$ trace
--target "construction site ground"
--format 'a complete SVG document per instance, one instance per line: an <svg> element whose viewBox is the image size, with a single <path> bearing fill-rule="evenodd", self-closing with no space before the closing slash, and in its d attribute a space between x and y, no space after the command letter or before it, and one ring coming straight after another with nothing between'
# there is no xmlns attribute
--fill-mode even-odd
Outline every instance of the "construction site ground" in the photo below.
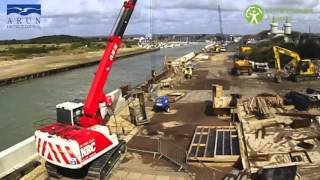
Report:
<svg viewBox="0 0 320 180"><path fill-rule="evenodd" d="M274 83L267 73L255 73L251 76L246 75L237 77L231 76L229 72L233 64L232 60L234 53L230 52L216 54L207 60L194 59L197 64L192 79L185 80L181 78L176 80L171 89L161 90L159 94L166 94L170 92L183 92L187 94L177 102L171 104L171 113L160 112L154 113L151 109L153 102L147 102L149 117L151 117L151 122L144 126L134 127L127 122L123 130L130 129L131 133L125 135L129 141L128 146L129 150L113 170L110 179L116 180L125 179L145 180L150 179L166 179L170 180L177 179L191 179L190 174L195 175L196 179L222 179L230 170L240 166L240 160L232 164L205 164L206 166L194 163L188 166L188 173L182 170L178 172L179 167L167 160L151 153L132 151L131 149L153 152L157 152L157 139L161 137L169 141L187 151L193 136L194 131L197 126L226 126L230 125L229 117L221 117L213 116L211 103L212 97L211 84L221 84L224 88L224 93L228 94L235 93L249 96L261 93L277 93L282 95L291 90L303 91L306 87L315 88L319 85L319 81L300 82L298 83L285 81L281 84ZM118 116L116 120L120 123L128 120L128 111ZM35 179L42 179L46 176L44 172L42 174ZM217 168L217 172L212 170Z"/></svg>
<svg viewBox="0 0 320 180"><path fill-rule="evenodd" d="M212 115L212 110L211 101L212 97L211 84L218 84L223 85L224 89L227 94L235 93L249 96L261 93L273 93L284 94L291 90L303 91L307 87L316 88L319 82L315 81L303 82L298 83L286 81L281 84L274 83L267 73L255 73L251 76L246 75L237 77L231 76L229 72L233 64L232 60L234 53L222 53L214 55L210 60L196 60L197 64L192 80L184 80L179 84L175 83L172 90L165 90L159 94L165 94L171 91L185 92L187 95L177 102L171 105L172 113L156 113L151 119L151 123L145 126L132 138L128 144L129 149L130 148L157 152L156 138L160 137L165 138L184 149L188 150L196 126L210 126L229 125L229 117L216 117ZM125 165L132 161L136 161L136 158L133 158L120 163L119 168L122 171L126 171L130 172L135 167L141 167L146 164L155 169L159 167L159 160L152 156L141 153L137 156L136 153L130 152L126 155L132 157L140 157L143 164L135 163L131 166ZM196 173L196 179L210 179L213 171L198 165L194 166L192 165L188 167L192 173ZM210 166L222 171L215 171L216 179L222 179L230 170L239 165L239 161L232 165L228 165L214 164ZM172 167L170 172L178 170L178 167L172 164L167 168ZM114 180L118 178L117 173L119 169L115 169L113 176Z"/></svg>

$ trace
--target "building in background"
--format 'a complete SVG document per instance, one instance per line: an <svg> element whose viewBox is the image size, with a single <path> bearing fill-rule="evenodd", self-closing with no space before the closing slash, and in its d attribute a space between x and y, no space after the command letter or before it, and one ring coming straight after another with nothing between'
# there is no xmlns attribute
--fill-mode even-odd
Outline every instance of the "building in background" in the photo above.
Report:
<svg viewBox="0 0 320 180"><path fill-rule="evenodd" d="M273 17L271 22L270 27L271 28L269 33L268 34L271 40L272 39L279 37L283 37L285 41L285 42L289 42L291 39L292 30L292 26L290 22L288 17L286 17L286 19L285 23L284 23L282 28L279 28L279 26L278 21L277 23L274 17Z"/></svg>

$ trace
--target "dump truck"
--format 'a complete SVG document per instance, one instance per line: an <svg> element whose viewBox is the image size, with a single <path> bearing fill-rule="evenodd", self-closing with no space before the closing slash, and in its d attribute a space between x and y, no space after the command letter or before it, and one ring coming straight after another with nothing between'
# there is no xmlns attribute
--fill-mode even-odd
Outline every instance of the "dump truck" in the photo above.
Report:
<svg viewBox="0 0 320 180"><path fill-rule="evenodd" d="M236 76L240 76L238 75L245 74L252 75L253 70L252 65L249 60L243 57L239 56L235 58L232 70L231 69L231 74L235 75Z"/></svg>

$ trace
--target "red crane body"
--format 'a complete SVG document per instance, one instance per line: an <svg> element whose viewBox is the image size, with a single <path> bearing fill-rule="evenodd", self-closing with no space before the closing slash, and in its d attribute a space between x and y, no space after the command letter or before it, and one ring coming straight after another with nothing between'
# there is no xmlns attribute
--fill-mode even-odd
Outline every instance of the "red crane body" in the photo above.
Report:
<svg viewBox="0 0 320 180"><path fill-rule="evenodd" d="M121 44L121 41L134 9L137 0L125 0L124 5L111 35L107 40L107 44L99 65L93 79L93 81L84 103L76 102L64 102L56 106L57 114L57 122L46 125L37 129L35 133L35 137L36 147L39 155L46 160L48 174L57 177L58 168L79 169L89 164L88 176L94 177L98 174L102 177L112 169L111 162L114 163L120 155L119 152L125 152L125 142L118 139L118 136L110 131L106 124L102 123L103 118L100 112L100 103L105 103L108 108L112 101L111 97L106 96L103 90L114 61Z"/></svg>

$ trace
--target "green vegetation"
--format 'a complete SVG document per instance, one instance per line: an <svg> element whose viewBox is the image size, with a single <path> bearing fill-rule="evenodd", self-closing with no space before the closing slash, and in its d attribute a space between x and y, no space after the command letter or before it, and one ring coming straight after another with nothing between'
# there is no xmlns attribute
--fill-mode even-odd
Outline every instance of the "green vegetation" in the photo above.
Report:
<svg viewBox="0 0 320 180"><path fill-rule="evenodd" d="M42 47L38 47L22 48L9 48L8 52L10 53L17 54L36 54L47 53L51 51L59 49L60 48L58 48L54 46L50 47L46 47L45 45Z"/></svg>
<svg viewBox="0 0 320 180"><path fill-rule="evenodd" d="M52 51L55 51L61 48L57 47L58 46L50 46L42 45L44 46L39 47L41 46L22 47L9 47L8 49L0 51L0 56L7 56L12 57L15 59L21 59L29 57L31 55L38 55L46 54Z"/></svg>
<svg viewBox="0 0 320 180"><path fill-rule="evenodd" d="M47 54L54 54L75 53L83 53L85 52L103 50L106 45L106 38L95 37L85 38L75 36L61 35L57 35L55 36L45 36L27 40L8 40L0 41L0 60L4 60L19 59L29 58L37 56L44 56ZM124 40L121 47L130 48L135 46L138 42L134 40Z"/></svg>
<svg viewBox="0 0 320 180"><path fill-rule="evenodd" d="M83 45L88 44L95 42L101 42L105 43L106 42L106 38L104 37L83 37L64 35L55 35L51 36L44 36L26 40L14 40L16 39L10 40L4 40L0 41L0 45L6 45L25 44L55 44L57 45L65 43L71 43L71 44L75 43L79 43ZM126 47L134 45L136 45L138 41L134 40L124 40L123 44L124 43Z"/></svg>
<svg viewBox="0 0 320 180"><path fill-rule="evenodd" d="M320 46L320 37L316 37L316 36L308 34L303 34L301 37L300 42L297 46L297 50L302 58L308 58L313 59L311 58L316 58L320 59L320 50L319 52Z"/></svg>
<svg viewBox="0 0 320 180"><path fill-rule="evenodd" d="M320 37L316 38L315 39L316 36L308 34L302 34L299 39L294 43L286 43L284 42L282 37L277 38L272 41L267 41L261 42L255 46L253 48L252 53L251 53L247 55L252 61L259 62L269 62L270 66L274 64L274 55L272 47L275 45L278 46L286 48L299 53L302 59L320 59ZM281 55L282 63L288 63L291 59L290 57L283 55ZM260 36L264 36L264 33L260 33L259 32Z"/></svg>
<svg viewBox="0 0 320 180"><path fill-rule="evenodd" d="M52 36L44 36L31 39L25 40L14 40L16 39L10 40L6 40L0 41L0 44L4 45L21 44L54 44L67 43L80 42L85 41L85 39L80 37L75 36L61 35L56 35Z"/></svg>
<svg viewBox="0 0 320 180"><path fill-rule="evenodd" d="M127 48L132 48L138 44L138 40L126 40L122 43L126 45L124 46Z"/></svg>

